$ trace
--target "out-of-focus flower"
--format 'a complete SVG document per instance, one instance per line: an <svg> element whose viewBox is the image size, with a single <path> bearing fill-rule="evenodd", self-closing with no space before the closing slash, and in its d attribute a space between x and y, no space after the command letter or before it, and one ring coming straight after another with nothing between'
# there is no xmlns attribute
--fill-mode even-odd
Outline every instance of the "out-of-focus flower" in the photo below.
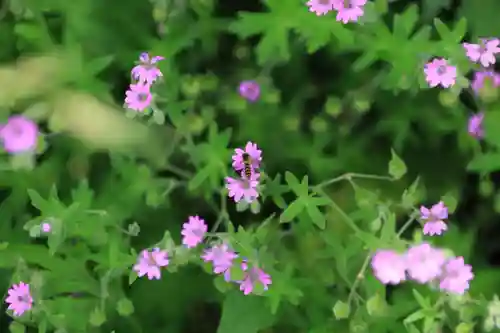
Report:
<svg viewBox="0 0 500 333"><path fill-rule="evenodd" d="M412 279L423 284L431 281L439 277L442 271L442 267L446 260L445 253L441 250L432 248L429 244L425 243L408 248L406 255L408 276Z"/></svg>
<svg viewBox="0 0 500 333"><path fill-rule="evenodd" d="M254 289L255 285L258 283L262 284L264 290L268 290L268 286L273 283L272 282L270 275L265 272L261 269L257 267L250 267L246 262L242 262L241 266L243 271L245 272L243 280L239 281L240 286L240 290L246 295L250 294Z"/></svg>
<svg viewBox="0 0 500 333"><path fill-rule="evenodd" d="M262 158L262 151L258 149L257 144L248 141L244 149L239 148L235 148L235 152L232 156L232 161L233 159L232 166L236 171L240 171L244 169L244 163L243 154L247 153L251 160L251 165L253 169L258 169L260 165Z"/></svg>
<svg viewBox="0 0 500 333"><path fill-rule="evenodd" d="M250 81L242 81L239 86L239 92L241 96L251 102L254 102L259 98L260 94L260 88L259 84L255 81L248 80Z"/></svg>
<svg viewBox="0 0 500 333"><path fill-rule="evenodd" d="M379 250L372 256L371 264L375 277L379 280L384 284L398 284L406 280L406 274L407 264L405 256L391 250Z"/></svg>
<svg viewBox="0 0 500 333"><path fill-rule="evenodd" d="M484 113L480 112L482 113L475 114L470 117L468 123L468 133L472 136L478 139L480 139L484 136L484 132L482 124L483 122L484 117Z"/></svg>
<svg viewBox="0 0 500 333"><path fill-rule="evenodd" d="M202 242L205 235L207 231L207 226L205 223L205 221L197 216L190 216L188 222L183 224L183 230L180 232L183 237L182 242L186 247L191 248L195 247Z"/></svg>
<svg viewBox="0 0 500 333"><path fill-rule="evenodd" d="M134 265L133 269L137 274L140 278L146 274L149 280L156 279L160 279L161 275L160 268L168 265L169 261L167 252L159 249L160 248L154 248L153 250L149 251L146 249L141 252L138 257L137 263Z"/></svg>
<svg viewBox="0 0 500 333"><path fill-rule="evenodd" d="M448 228L446 224L443 220L448 218L448 210L444 203L445 202L440 201L429 209L423 206L420 207L421 217L422 220L427 221L424 225L423 232L426 235L441 235L444 230L445 232Z"/></svg>
<svg viewBox="0 0 500 333"><path fill-rule="evenodd" d="M492 39L481 39L480 44L463 43L463 47L465 48L467 57L472 61L480 64L485 67L495 64L496 60L495 55L500 52L500 40L496 38Z"/></svg>
<svg viewBox="0 0 500 333"><path fill-rule="evenodd" d="M35 150L37 146L39 132L37 124L31 120L23 116L13 116L8 119L6 124L0 127L0 137L3 141L4 149L8 152L13 154L26 152Z"/></svg>
<svg viewBox="0 0 500 333"><path fill-rule="evenodd" d="M364 15L364 6L367 2L367 0L335 0L333 4L333 9L337 11L336 20L344 23L345 24L349 22L356 22L360 17Z"/></svg>
<svg viewBox="0 0 500 333"><path fill-rule="evenodd" d="M232 198L236 202L242 201L242 199L249 203L253 202L259 195L258 189L260 174L255 172L251 175L250 179L246 179L243 174L241 178L237 179L230 177L225 178L226 183L226 187L228 190L228 196Z"/></svg>
<svg viewBox="0 0 500 333"><path fill-rule="evenodd" d="M441 290L455 294L463 295L465 291L469 289L469 282L474 278L474 274L472 272L472 266L464 263L463 257L457 257L450 260L444 264L443 269L443 274L442 274L439 286Z"/></svg>
<svg viewBox="0 0 500 333"><path fill-rule="evenodd" d="M318 16L327 14L329 11L333 10L333 5L336 0L310 0L305 4L309 7L309 11L312 12L316 13Z"/></svg>
<svg viewBox="0 0 500 333"><path fill-rule="evenodd" d="M30 288L29 284L24 283L23 281L18 284L14 284L8 291L8 295L5 301L8 305L8 310L12 310L14 316L21 316L24 312L28 311L32 308L33 304L33 300L31 295Z"/></svg>
<svg viewBox="0 0 500 333"><path fill-rule="evenodd" d="M146 83L149 85L153 84L159 77L163 77L161 71L157 68L156 64L160 61L166 59L161 56L155 56L150 58L149 53L141 53L139 60L139 64L134 67L131 72L133 79L140 81L138 82Z"/></svg>
<svg viewBox="0 0 500 333"><path fill-rule="evenodd" d="M206 262L212 262L213 268L214 273L219 274L223 273L229 270L233 263L233 260L239 256L230 249L228 245L224 243L221 244L215 245L208 249L202 254L201 258Z"/></svg>
<svg viewBox="0 0 500 333"><path fill-rule="evenodd" d="M126 92L126 96L125 101L126 107L132 110L139 111L139 112L143 111L149 107L152 101L153 97L151 93L149 84L140 82L135 84L131 84Z"/></svg>
<svg viewBox="0 0 500 333"><path fill-rule="evenodd" d="M500 81L500 74L493 71L479 71L474 73L474 76L471 85L471 87L477 96L478 96L483 100L487 102L491 102L495 101L498 97L499 93Z"/></svg>
<svg viewBox="0 0 500 333"><path fill-rule="evenodd" d="M41 231L45 233L49 233L50 232L52 228L51 224L47 222L43 222L41 225Z"/></svg>
<svg viewBox="0 0 500 333"><path fill-rule="evenodd" d="M427 63L424 67L424 72L426 76L426 80L429 84L431 88L440 85L445 88L450 87L455 84L457 76L457 72L456 67L452 66L448 64L447 60L441 58L439 59L435 59Z"/></svg>

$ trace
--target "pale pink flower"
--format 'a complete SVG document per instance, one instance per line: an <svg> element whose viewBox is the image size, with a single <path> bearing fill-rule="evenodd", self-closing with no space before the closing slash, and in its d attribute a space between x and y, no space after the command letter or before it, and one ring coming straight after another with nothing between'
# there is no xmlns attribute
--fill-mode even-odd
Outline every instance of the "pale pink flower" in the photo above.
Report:
<svg viewBox="0 0 500 333"><path fill-rule="evenodd" d="M479 71L474 73L474 76L471 84L471 88L473 89L475 93L479 93L480 91L485 85L491 87L496 88L500 87L500 74L493 71Z"/></svg>
<svg viewBox="0 0 500 333"><path fill-rule="evenodd" d="M432 248L428 243L424 243L409 248L406 254L407 266L407 271L410 278L420 283L425 284L439 277L442 271L442 267L446 260L445 253L441 250Z"/></svg>
<svg viewBox="0 0 500 333"><path fill-rule="evenodd" d="M437 221L430 221L425 223L423 229L423 234L431 236L438 235L438 236L442 234L443 232L448 230L448 226L447 225L444 221L439 220Z"/></svg>
<svg viewBox="0 0 500 333"><path fill-rule="evenodd" d="M183 237L182 242L186 247L191 248L195 247L202 242L205 235L208 230L204 220L196 216L190 216L188 222L183 224L183 228L181 234Z"/></svg>
<svg viewBox="0 0 500 333"><path fill-rule="evenodd" d="M140 82L135 84L131 84L126 92L126 96L125 101L126 107L132 110L139 111L143 111L147 109L150 105L153 97L150 91L150 86L146 83L142 83Z"/></svg>
<svg viewBox="0 0 500 333"><path fill-rule="evenodd" d="M341 21L345 24L349 22L354 22L358 20L364 13L363 7L367 2L367 0L335 0L333 4L333 8L337 11L336 21Z"/></svg>
<svg viewBox="0 0 500 333"><path fill-rule="evenodd" d="M463 43L463 47L465 48L467 57L472 61L477 63L478 62L485 67L495 64L496 60L495 56L500 52L500 40L496 38L492 39L481 39L480 44Z"/></svg>
<svg viewBox="0 0 500 333"><path fill-rule="evenodd" d="M14 316L21 316L24 312L28 311L32 308L33 304L33 299L31 295L30 288L29 284L24 283L23 281L18 284L14 284L8 291L8 295L5 300L8 304L8 310L12 310Z"/></svg>
<svg viewBox="0 0 500 333"><path fill-rule="evenodd" d="M236 202L242 201L242 199L249 203L253 202L259 195L258 189L260 173L252 173L250 179L246 179L243 174L240 179L236 179L231 177L225 177L226 185L227 190L228 188L228 196L232 198Z"/></svg>
<svg viewBox="0 0 500 333"><path fill-rule="evenodd" d="M242 262L241 266L243 271L245 272L243 280L237 281L240 285L240 290L246 295L250 294L253 290L256 284L261 283L264 289L264 290L268 290L268 286L272 284L271 276L265 272L261 269L257 267L250 267L246 262Z"/></svg>
<svg viewBox="0 0 500 333"><path fill-rule="evenodd" d="M445 202L440 201L429 209L423 206L420 207L421 217L422 220L426 221L423 228L423 233L430 236L437 235L441 235L444 230L445 232L448 228L447 225L443 220L448 218L448 210L444 203Z"/></svg>
<svg viewBox="0 0 500 333"><path fill-rule="evenodd" d="M447 60L443 59L434 59L426 64L424 67L424 72L426 76L426 80L429 84L431 88L440 85L445 88L450 87L455 84L457 76L457 68L448 64Z"/></svg>
<svg viewBox="0 0 500 333"><path fill-rule="evenodd" d="M258 169L260 165L262 158L262 151L258 148L257 144L249 141L246 145L244 150L236 147L235 152L232 156L232 166L236 171L240 171L244 169L244 165L243 154L247 153L251 160L251 165L253 169Z"/></svg>
<svg viewBox="0 0 500 333"><path fill-rule="evenodd" d="M153 250L149 251L146 249L142 251L138 257L137 262L134 266L133 269L137 274L140 278L146 274L149 280L156 279L160 279L161 275L160 268L168 265L169 261L167 252L158 248L154 248Z"/></svg>
<svg viewBox="0 0 500 333"><path fill-rule="evenodd" d="M464 263L464 257L457 257L449 260L443 267L443 272L439 286L441 290L460 295L464 294L467 289L468 291L470 281L474 278L474 274L472 272L472 266Z"/></svg>
<svg viewBox="0 0 500 333"><path fill-rule="evenodd" d="M477 114L474 114L469 118L468 123L468 132L471 136L475 138L480 139L484 136L484 132L482 124L483 122L484 117L484 113L481 112Z"/></svg>
<svg viewBox="0 0 500 333"><path fill-rule="evenodd" d="M239 92L242 97L251 102L253 102L257 101L260 95L260 88L259 84L255 81L249 80L245 81L242 81L239 86Z"/></svg>
<svg viewBox="0 0 500 333"><path fill-rule="evenodd" d="M305 4L309 7L309 11L314 13L319 16L324 15L333 10L333 5L336 0L310 0Z"/></svg>
<svg viewBox="0 0 500 333"><path fill-rule="evenodd" d="M37 146L39 132L37 124L33 121L23 116L17 115L9 118L6 124L0 127L0 138L3 142L4 150L12 154L34 151Z"/></svg>
<svg viewBox="0 0 500 333"><path fill-rule="evenodd" d="M142 53L139 60L139 64L134 67L131 72L133 79L137 80L140 82L146 83L149 85L153 84L159 77L163 77L161 71L156 67L158 62L165 59L164 57L160 56L155 56L151 58L148 53Z"/></svg>
<svg viewBox="0 0 500 333"><path fill-rule="evenodd" d="M406 273L407 265L405 256L391 250L379 250L372 256L371 264L375 277L384 284L398 284L406 280Z"/></svg>
<svg viewBox="0 0 500 333"><path fill-rule="evenodd" d="M228 245L224 243L215 245L205 251L201 258L206 262L212 262L213 268L214 273L219 274L223 273L229 270L233 263L233 260L239 256L230 249Z"/></svg>

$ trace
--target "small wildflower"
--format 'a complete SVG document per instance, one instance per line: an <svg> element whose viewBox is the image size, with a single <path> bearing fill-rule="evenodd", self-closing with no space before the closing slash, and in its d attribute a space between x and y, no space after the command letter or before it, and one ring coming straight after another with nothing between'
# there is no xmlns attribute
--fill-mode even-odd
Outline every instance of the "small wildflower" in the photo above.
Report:
<svg viewBox="0 0 500 333"><path fill-rule="evenodd" d="M407 270L410 278L422 284L430 282L441 275L442 267L446 260L446 256L442 250L432 248L429 244L425 243L408 248L406 255L407 265L408 265Z"/></svg>
<svg viewBox="0 0 500 333"><path fill-rule="evenodd" d="M258 187L260 174L258 173L253 173L249 180L242 176L239 180L231 177L225 177L226 187L229 191L228 196L232 198L237 203L243 199L249 203L253 202L259 195L257 188Z"/></svg>
<svg viewBox="0 0 500 333"><path fill-rule="evenodd" d="M481 90L486 89L496 88L500 87L500 74L493 71L479 71L474 73L474 76L471 85L471 87L476 94L480 94Z"/></svg>
<svg viewBox="0 0 500 333"><path fill-rule="evenodd" d="M240 290L246 295L250 294L254 289L255 285L258 283L262 284L264 290L268 290L268 286L273 283L272 282L270 275L265 272L261 269L257 267L252 267L250 268L246 262L242 262L241 267L245 274L243 280L239 281L240 286Z"/></svg>
<svg viewBox="0 0 500 333"><path fill-rule="evenodd" d="M349 22L356 22L360 17L364 15L363 7L367 2L367 0L334 0L333 8L337 11L336 21L341 21L345 24Z"/></svg>
<svg viewBox="0 0 500 333"><path fill-rule="evenodd" d="M233 263L233 260L239 256L230 249L228 245L224 243L215 245L205 251L201 258L206 262L212 262L213 268L214 273L219 274L224 273L229 270Z"/></svg>
<svg viewBox="0 0 500 333"><path fill-rule="evenodd" d="M248 154L251 160L253 169L258 169L260 165L262 158L262 151L258 149L257 144L248 141L244 149L244 150L239 148L235 149L235 152L232 157L233 162L232 163L233 168L237 171L240 171L244 169L244 165L243 156L244 153Z"/></svg>
<svg viewBox="0 0 500 333"><path fill-rule="evenodd" d="M324 15L333 10L333 5L336 0L310 0L305 4L309 7L309 11L315 13L319 16Z"/></svg>
<svg viewBox="0 0 500 333"><path fill-rule="evenodd" d="M151 58L148 53L142 53L139 60L140 60L139 64L134 67L131 72L133 79L140 81L138 82L146 83L150 85L154 83L158 78L163 76L160 70L155 66L158 62L166 58L159 56L155 56Z"/></svg>
<svg viewBox="0 0 500 333"><path fill-rule="evenodd" d="M137 274L140 278L146 274L149 280L156 279L160 279L161 275L160 268L168 265L169 261L167 252L159 249L160 248L154 248L152 251L144 250L139 254L137 262L134 266L133 269Z"/></svg>
<svg viewBox="0 0 500 333"><path fill-rule="evenodd" d="M152 95L150 91L150 86L146 83L138 83L136 84L131 84L129 88L126 92L126 96L125 101L127 108L137 111L143 111L148 108L152 101Z"/></svg>
<svg viewBox="0 0 500 333"><path fill-rule="evenodd" d="M375 277L379 280L384 284L398 284L401 282L406 280L406 273L407 265L405 257L391 250L378 250L372 258L371 264Z"/></svg>
<svg viewBox="0 0 500 333"><path fill-rule="evenodd" d="M254 102L259 98L260 94L260 87L258 83L254 81L242 81L239 86L239 92L241 96L251 102Z"/></svg>
<svg viewBox="0 0 500 333"><path fill-rule="evenodd" d="M440 202L434 205L429 209L421 205L420 211L422 220L427 221L424 225L423 231L424 235L431 235L429 236L437 235L441 235L444 230L445 232L448 228L446 224L443 220L448 218L448 209L441 200Z"/></svg>
<svg viewBox="0 0 500 333"><path fill-rule="evenodd" d="M463 47L465 48L467 57L472 61L477 63L479 62L482 66L487 67L496 63L495 55L500 52L500 40L495 38L493 39L481 39L480 44L463 43Z"/></svg>
<svg viewBox="0 0 500 333"><path fill-rule="evenodd" d="M465 264L463 257L457 257L448 261L443 267L443 272L439 286L441 290L456 294L463 295L465 291L469 289L469 282L474 278L474 274L472 272L472 266Z"/></svg>
<svg viewBox="0 0 500 333"><path fill-rule="evenodd" d="M426 64L424 68L424 72L426 76L426 80L429 84L431 88L440 85L445 88L450 87L455 84L457 76L457 68L448 64L447 60L443 59L434 59Z"/></svg>
<svg viewBox="0 0 500 333"><path fill-rule="evenodd" d="M50 223L45 222L41 224L41 228L42 232L47 233L49 233L50 232L52 228Z"/></svg>
<svg viewBox="0 0 500 333"><path fill-rule="evenodd" d="M183 229L180 234L183 235L182 243L189 248L195 247L202 242L205 235L207 231L207 226L205 223L205 221L197 216L190 216L188 222L183 224Z"/></svg>
<svg viewBox="0 0 500 333"><path fill-rule="evenodd" d="M36 148L38 139L38 127L36 123L29 119L23 116L13 116L8 119L6 124L0 127L0 137L3 141L5 151L12 153L19 153L32 151Z"/></svg>
<svg viewBox="0 0 500 333"><path fill-rule="evenodd" d="M484 136L484 132L482 124L484 118L484 114L482 113L472 115L469 119L468 124L468 133L475 138L480 139Z"/></svg>
<svg viewBox="0 0 500 333"><path fill-rule="evenodd" d="M23 281L18 284L14 284L8 291L8 295L5 301L9 304L8 309L13 311L14 316L21 316L24 312L28 311L32 308L33 304L33 300L31 295L30 288L29 284L24 283Z"/></svg>

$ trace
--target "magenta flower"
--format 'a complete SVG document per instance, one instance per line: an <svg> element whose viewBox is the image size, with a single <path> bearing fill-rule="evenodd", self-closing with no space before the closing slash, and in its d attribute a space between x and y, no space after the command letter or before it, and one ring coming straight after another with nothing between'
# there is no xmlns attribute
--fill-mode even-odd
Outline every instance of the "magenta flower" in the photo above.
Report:
<svg viewBox="0 0 500 333"><path fill-rule="evenodd" d="M236 179L231 177L225 177L226 187L229 191L228 196L236 202L242 201L242 199L249 203L253 202L259 195L259 193L257 189L258 187L260 175L259 173L252 173L250 179L246 179L246 178L243 174L240 179Z"/></svg>
<svg viewBox="0 0 500 333"><path fill-rule="evenodd" d="M349 22L354 22L358 20L364 13L363 7L367 2L367 0L335 0L333 4L333 8L337 11L336 21L341 21L345 24Z"/></svg>
<svg viewBox="0 0 500 333"><path fill-rule="evenodd" d="M446 224L443 220L448 218L448 209L441 200L440 202L434 205L429 209L423 206L422 205L420 209L421 215L421 219L427 222L424 225L423 231L424 235L431 235L429 236L437 235L441 235L444 230L445 232L448 228Z"/></svg>
<svg viewBox="0 0 500 333"><path fill-rule="evenodd" d="M23 281L18 284L14 284L8 291L8 295L5 300L8 305L8 310L12 310L14 316L21 316L24 312L28 311L32 308L33 304L33 300L31 295L30 288L29 284L24 283Z"/></svg>
<svg viewBox="0 0 500 333"><path fill-rule="evenodd" d="M469 289L469 282L474 278L474 274L472 272L472 266L464 263L463 257L457 257L449 260L443 267L443 272L439 286L441 290L456 294L462 295L465 291Z"/></svg>
<svg viewBox="0 0 500 333"><path fill-rule="evenodd" d="M254 102L259 98L260 94L260 87L258 83L254 81L242 81L239 86L239 92L241 96L251 102Z"/></svg>
<svg viewBox="0 0 500 333"><path fill-rule="evenodd" d="M190 216L188 222L183 224L183 229L180 234L183 235L182 243L189 248L195 247L202 242L205 235L208 230L204 220L196 216Z"/></svg>
<svg viewBox="0 0 500 333"><path fill-rule="evenodd" d="M465 48L467 57L472 61L477 63L479 62L482 66L487 67L491 65L495 64L496 60L495 55L500 52L500 40L496 38L492 39L481 39L480 44L463 43L463 47Z"/></svg>
<svg viewBox="0 0 500 333"><path fill-rule="evenodd" d="M149 54L147 53L142 53L139 60L139 64L134 67L131 72L133 79L140 81L138 82L146 83L149 85L153 84L158 78L163 76L160 70L156 66L157 62L166 59L161 56L155 56L150 59Z"/></svg>
<svg viewBox="0 0 500 333"><path fill-rule="evenodd" d="M153 250L149 251L146 249L142 251L138 257L137 263L134 265L133 269L137 274L140 278L146 274L149 280L156 279L160 279L161 275L160 268L168 265L169 261L167 252L158 248L154 248Z"/></svg>
<svg viewBox="0 0 500 333"><path fill-rule="evenodd" d="M6 124L0 127L0 137L3 141L4 150L10 153L21 153L35 150L38 142L38 127L36 123L29 119L23 116L13 116L8 119Z"/></svg>
<svg viewBox="0 0 500 333"><path fill-rule="evenodd" d="M484 113L480 112L482 113L475 114L470 117L468 123L468 133L475 138L480 139L484 136L484 132L482 124L484 117Z"/></svg>
<svg viewBox="0 0 500 333"><path fill-rule="evenodd" d="M457 76L457 68L448 64L447 60L441 58L439 59L435 59L427 63L424 67L424 72L426 76L426 80L429 84L431 88L440 85L445 88L450 87L455 84Z"/></svg>
<svg viewBox="0 0 500 333"><path fill-rule="evenodd" d="M474 77L471 84L471 88L476 92L474 93L479 93L482 88L486 85L486 86L490 86L494 88L496 88L500 86L500 74L497 73L493 71L479 71L474 73Z"/></svg>
<svg viewBox="0 0 500 333"><path fill-rule="evenodd" d="M233 168L237 171L240 171L244 169L244 165L243 156L244 153L248 154L251 160L251 165L253 169L258 169L260 165L262 158L262 151L258 149L258 145L249 141L246 145L244 149L236 148L234 153L232 157L233 162L232 163Z"/></svg>
<svg viewBox="0 0 500 333"><path fill-rule="evenodd" d="M272 282L270 275L265 272L257 267L252 267L250 268L246 262L242 262L241 266L243 271L245 272L243 280L238 282L240 285L240 290L246 295L250 294L253 290L256 284L259 283L263 285L264 290L268 290L268 286L273 283Z"/></svg>
<svg viewBox="0 0 500 333"><path fill-rule="evenodd" d="M41 224L41 230L45 233L47 233L51 231L52 227L50 223L45 222Z"/></svg>
<svg viewBox="0 0 500 333"><path fill-rule="evenodd" d="M309 7L309 11L315 13L319 16L327 14L328 12L333 10L333 5L336 0L310 0L305 4Z"/></svg>
<svg viewBox="0 0 500 333"><path fill-rule="evenodd" d="M431 281L439 277L442 271L442 267L446 260L446 256L442 250L432 248L429 244L425 243L408 248L406 255L408 276L412 279L423 284Z"/></svg>
<svg viewBox="0 0 500 333"><path fill-rule="evenodd" d="M213 268L214 273L219 274L224 273L229 270L233 263L233 260L239 256L230 249L228 245L224 243L221 244L212 246L211 248L207 249L201 257L205 262L212 262Z"/></svg>
<svg viewBox="0 0 500 333"><path fill-rule="evenodd" d="M406 280L406 273L407 265L405 256L397 253L391 250L379 250L372 256L371 264L375 277L379 280L384 284L394 284L394 285Z"/></svg>
<svg viewBox="0 0 500 333"><path fill-rule="evenodd" d="M126 91L125 103L127 107L132 110L139 111L143 111L148 108L152 101L152 95L150 91L150 86L146 83L138 83L136 84L131 84L129 90Z"/></svg>

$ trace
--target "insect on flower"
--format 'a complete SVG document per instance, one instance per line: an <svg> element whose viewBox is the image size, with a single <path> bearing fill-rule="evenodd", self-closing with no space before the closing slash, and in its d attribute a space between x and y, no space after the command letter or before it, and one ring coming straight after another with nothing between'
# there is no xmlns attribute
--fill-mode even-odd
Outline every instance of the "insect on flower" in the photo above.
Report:
<svg viewBox="0 0 500 333"><path fill-rule="evenodd" d="M249 154L247 153L243 153L242 156L244 167L243 173L246 178L246 179L250 179L252 175L252 160Z"/></svg>

